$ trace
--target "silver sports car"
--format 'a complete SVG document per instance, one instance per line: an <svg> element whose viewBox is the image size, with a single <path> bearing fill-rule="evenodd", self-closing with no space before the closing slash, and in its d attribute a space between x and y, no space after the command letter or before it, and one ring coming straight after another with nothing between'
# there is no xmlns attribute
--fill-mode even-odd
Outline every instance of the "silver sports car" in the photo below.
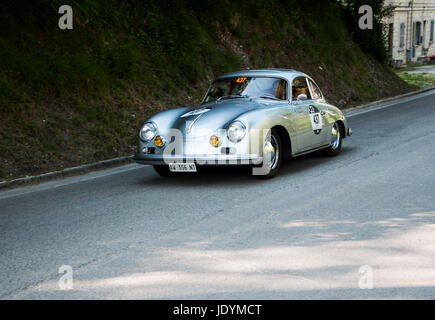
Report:
<svg viewBox="0 0 435 320"><path fill-rule="evenodd" d="M133 160L142 164L152 164L160 176L168 176L178 172L197 172L198 166L211 165L252 165L254 175L263 178L269 178L275 176L283 160L289 158L320 150L326 155L335 157L341 150L342 140L352 133L341 110L327 103L321 91L312 78L298 71L282 69L263 69L242 71L226 74L219 77L212 83L200 105L195 107L186 107L171 109L154 115L144 123L139 132L138 151Z"/></svg>

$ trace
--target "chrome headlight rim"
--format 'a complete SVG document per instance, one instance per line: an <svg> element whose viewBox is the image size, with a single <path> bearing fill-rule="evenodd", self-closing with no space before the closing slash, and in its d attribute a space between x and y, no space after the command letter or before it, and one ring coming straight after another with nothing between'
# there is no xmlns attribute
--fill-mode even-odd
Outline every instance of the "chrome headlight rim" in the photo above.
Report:
<svg viewBox="0 0 435 320"><path fill-rule="evenodd" d="M157 135L157 126L152 122L147 122L143 124L140 130L139 135L140 140L144 142L149 142L154 140L154 139ZM151 135L144 136L145 129L146 127L150 130L148 131Z"/></svg>
<svg viewBox="0 0 435 320"><path fill-rule="evenodd" d="M227 136L228 138L231 142L236 143L240 142L246 135L246 124L239 120L234 120L236 121L231 122L229 126L228 125Z"/></svg>

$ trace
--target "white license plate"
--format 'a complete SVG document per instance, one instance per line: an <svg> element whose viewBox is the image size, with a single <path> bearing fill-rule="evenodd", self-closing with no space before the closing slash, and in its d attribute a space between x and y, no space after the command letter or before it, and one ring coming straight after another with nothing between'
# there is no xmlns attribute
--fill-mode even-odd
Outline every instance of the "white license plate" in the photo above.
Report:
<svg viewBox="0 0 435 320"><path fill-rule="evenodd" d="M197 172L196 166L195 163L172 163L168 165L171 172Z"/></svg>

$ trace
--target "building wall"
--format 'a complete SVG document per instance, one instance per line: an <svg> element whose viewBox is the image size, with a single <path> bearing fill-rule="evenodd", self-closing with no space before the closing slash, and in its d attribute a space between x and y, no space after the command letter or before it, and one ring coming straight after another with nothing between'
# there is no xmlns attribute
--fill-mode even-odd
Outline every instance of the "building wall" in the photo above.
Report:
<svg viewBox="0 0 435 320"><path fill-rule="evenodd" d="M387 26L387 31L391 45L389 49L390 54L393 60L400 61L404 64L408 61L415 61L424 59L435 54L435 30L433 32L433 38L431 41L431 24L433 20L435 29L435 0L417 1L404 1L386 0L385 5L393 4L396 7L392 16L385 19ZM401 24L404 24L403 32L402 43L401 42ZM420 29L420 37L418 37L418 29Z"/></svg>

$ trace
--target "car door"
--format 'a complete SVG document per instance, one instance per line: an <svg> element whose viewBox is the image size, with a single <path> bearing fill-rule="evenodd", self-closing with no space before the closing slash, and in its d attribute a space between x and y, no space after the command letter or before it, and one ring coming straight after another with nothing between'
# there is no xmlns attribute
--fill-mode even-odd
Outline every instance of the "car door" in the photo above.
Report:
<svg viewBox="0 0 435 320"><path fill-rule="evenodd" d="M306 77L296 77L292 82L292 86L291 90L292 94L292 105L297 116L296 119L296 123L297 133L295 137L298 149L296 153L300 153L316 147L321 143L321 138L319 134L321 132L322 118L319 110L308 86L308 82ZM298 98L302 94L306 95L306 100L298 100Z"/></svg>
<svg viewBox="0 0 435 320"><path fill-rule="evenodd" d="M312 79L307 78L307 81L312 98L312 103L309 108L311 124L312 124L313 134L317 136L316 139L312 140L316 143L311 147L319 147L329 143L328 139L330 139L331 125L328 121L326 112L327 108L322 94L319 88Z"/></svg>

